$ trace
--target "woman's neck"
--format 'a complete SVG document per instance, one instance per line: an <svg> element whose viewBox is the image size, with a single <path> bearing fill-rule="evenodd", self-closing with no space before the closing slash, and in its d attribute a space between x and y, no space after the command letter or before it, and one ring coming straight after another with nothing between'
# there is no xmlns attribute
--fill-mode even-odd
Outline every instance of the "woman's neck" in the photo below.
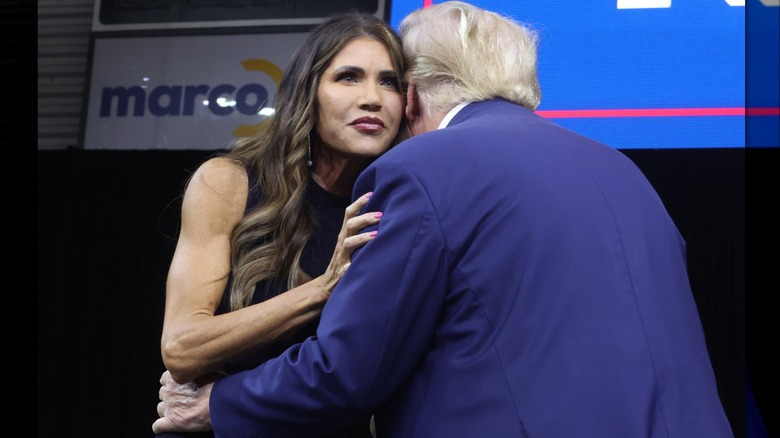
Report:
<svg viewBox="0 0 780 438"><path fill-rule="evenodd" d="M315 164L311 171L312 179L321 187L328 192L338 196L347 198L351 197L353 186L359 172L348 169L344 166L338 168L331 166L318 166Z"/></svg>

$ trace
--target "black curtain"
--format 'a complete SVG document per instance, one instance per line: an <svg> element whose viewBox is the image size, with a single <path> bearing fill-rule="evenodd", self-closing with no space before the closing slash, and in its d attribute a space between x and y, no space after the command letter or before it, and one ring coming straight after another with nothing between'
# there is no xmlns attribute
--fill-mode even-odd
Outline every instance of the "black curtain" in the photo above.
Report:
<svg viewBox="0 0 780 438"><path fill-rule="evenodd" d="M187 178L198 164L216 151L122 151L73 149L38 152L38 437L152 437L151 424L156 418L160 374L164 371L159 349L164 303L165 278L177 236L181 195ZM750 283L752 294L778 290L776 278L766 274L773 265L764 259L746 274L746 259L754 263L757 251L746 258L746 171L753 151L741 149L714 149L625 150L654 184L688 244L689 272L719 387L720 395L737 437L745 437L746 313L746 275L759 280ZM764 385L773 375L761 353L750 356L760 365L750 367L754 391L760 407L769 401ZM757 175L747 180L761 187L777 167L778 150L762 150L757 158ZM757 234L750 241L766 246L771 224L750 221ZM753 326L760 332L768 327L757 322Z"/></svg>
<svg viewBox="0 0 780 438"><path fill-rule="evenodd" d="M175 247L181 194L186 180L206 153L198 151L89 151L73 150L38 151L38 437L152 437L151 424L156 418L160 374L164 371L160 350L166 272Z"/></svg>

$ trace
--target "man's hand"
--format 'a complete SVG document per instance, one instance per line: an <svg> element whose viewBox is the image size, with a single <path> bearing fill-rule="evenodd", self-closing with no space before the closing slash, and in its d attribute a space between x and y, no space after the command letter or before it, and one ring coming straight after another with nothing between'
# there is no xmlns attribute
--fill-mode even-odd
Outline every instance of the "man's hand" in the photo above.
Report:
<svg viewBox="0 0 780 438"><path fill-rule="evenodd" d="M157 412L160 417L153 423L152 428L155 434L166 432L190 432L207 431L212 429L209 407L209 399L214 382L224 374L215 373L205 376L197 381L180 384L173 379L170 372L166 370L162 375L160 381L161 387L159 393L161 402L157 405Z"/></svg>

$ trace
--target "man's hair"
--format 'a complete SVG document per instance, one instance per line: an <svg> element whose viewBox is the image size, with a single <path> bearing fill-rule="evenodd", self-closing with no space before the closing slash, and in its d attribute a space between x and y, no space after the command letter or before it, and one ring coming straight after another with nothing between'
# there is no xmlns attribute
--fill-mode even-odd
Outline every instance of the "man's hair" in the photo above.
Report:
<svg viewBox="0 0 780 438"><path fill-rule="evenodd" d="M448 1L412 12L400 23L400 33L410 66L407 72L408 82L416 85L418 95L427 110L447 111L461 102L502 98L532 110L537 108L541 100L541 92L537 75L537 33L530 28L507 17L458 1Z"/></svg>

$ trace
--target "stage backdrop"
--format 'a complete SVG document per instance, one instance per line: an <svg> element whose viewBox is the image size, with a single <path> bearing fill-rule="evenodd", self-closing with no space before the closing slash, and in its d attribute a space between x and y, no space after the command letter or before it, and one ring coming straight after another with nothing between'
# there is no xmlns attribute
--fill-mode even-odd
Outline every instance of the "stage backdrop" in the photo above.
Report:
<svg viewBox="0 0 780 438"><path fill-rule="evenodd" d="M778 56L780 35L777 0L594 0L583 2L500 0L471 0L473 4L511 17L533 27L539 34L539 76L543 96L538 113L566 127L620 149L780 147L780 105ZM148 0L122 2L98 2L91 40L86 112L80 143L85 149L215 149L225 147L232 139L250 134L274 109L275 84L298 43L325 11L312 0L281 2L235 2L170 0L155 3L157 9L141 8ZM397 26L407 13L439 1L423 0L343 0L327 3L332 11L359 5ZM257 17L283 17L287 8L291 18L261 19ZM135 5L121 10L118 5Z"/></svg>

